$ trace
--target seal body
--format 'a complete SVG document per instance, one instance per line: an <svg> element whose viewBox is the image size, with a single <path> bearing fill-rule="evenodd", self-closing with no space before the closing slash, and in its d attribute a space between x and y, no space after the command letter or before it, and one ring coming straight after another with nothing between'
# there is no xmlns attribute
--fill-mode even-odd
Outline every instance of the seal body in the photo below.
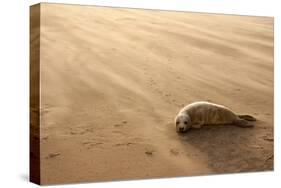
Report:
<svg viewBox="0 0 281 188"><path fill-rule="evenodd" d="M178 132L184 132L191 128L201 128L202 125L218 125L231 124L243 127L248 127L253 126L249 124L247 120L252 121L256 120L251 116L247 115L240 115L242 116L237 115L228 108L222 105L212 103L203 101L199 101L201 102L195 102L190 104L186 106L182 109L180 111L175 118L176 128Z"/></svg>

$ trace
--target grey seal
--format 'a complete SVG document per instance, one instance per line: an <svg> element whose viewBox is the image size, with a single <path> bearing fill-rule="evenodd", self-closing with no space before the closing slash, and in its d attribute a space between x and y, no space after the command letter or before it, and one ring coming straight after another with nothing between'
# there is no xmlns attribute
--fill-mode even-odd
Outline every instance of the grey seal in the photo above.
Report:
<svg viewBox="0 0 281 188"><path fill-rule="evenodd" d="M255 126L249 121L256 121L256 119L249 115L238 115L228 108L222 105L217 104L209 102L202 101L196 102L189 104L180 110L175 119L176 128L177 132L185 132L191 128L200 128L204 125L230 125L228 124L235 125L241 127L251 127Z"/></svg>

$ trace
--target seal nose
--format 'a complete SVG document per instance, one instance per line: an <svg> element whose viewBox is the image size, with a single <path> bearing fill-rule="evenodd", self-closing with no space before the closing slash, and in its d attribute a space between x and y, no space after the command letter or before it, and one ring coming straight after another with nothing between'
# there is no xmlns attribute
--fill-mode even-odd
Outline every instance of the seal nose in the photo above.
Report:
<svg viewBox="0 0 281 188"><path fill-rule="evenodd" d="M180 132L183 132L184 130L183 126L182 128L181 126L179 129Z"/></svg>

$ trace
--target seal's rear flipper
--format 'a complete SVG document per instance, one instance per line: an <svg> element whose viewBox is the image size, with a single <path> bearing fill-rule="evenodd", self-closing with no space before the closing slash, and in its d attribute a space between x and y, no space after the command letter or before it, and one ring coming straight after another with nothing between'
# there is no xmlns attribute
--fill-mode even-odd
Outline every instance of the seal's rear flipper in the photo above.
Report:
<svg viewBox="0 0 281 188"><path fill-rule="evenodd" d="M239 127L245 128L249 128L254 127L254 125L243 119L242 119L238 118L240 119L235 120L234 124Z"/></svg>
<svg viewBox="0 0 281 188"><path fill-rule="evenodd" d="M252 117L254 116L246 115L238 115L238 117L244 120L251 121L256 121L256 118Z"/></svg>

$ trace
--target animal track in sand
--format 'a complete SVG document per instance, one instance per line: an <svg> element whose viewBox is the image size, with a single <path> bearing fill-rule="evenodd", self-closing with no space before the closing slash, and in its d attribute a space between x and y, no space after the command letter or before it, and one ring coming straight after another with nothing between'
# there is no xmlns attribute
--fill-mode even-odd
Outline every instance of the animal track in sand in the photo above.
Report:
<svg viewBox="0 0 281 188"><path fill-rule="evenodd" d="M180 153L178 149L172 148L171 150L170 148L170 153L175 156L178 156Z"/></svg>
<svg viewBox="0 0 281 188"><path fill-rule="evenodd" d="M115 124L112 126L117 127L123 127L125 125L121 124Z"/></svg>
<svg viewBox="0 0 281 188"><path fill-rule="evenodd" d="M115 127L122 127L129 122L125 121L127 120L123 120L122 123L118 123L113 125Z"/></svg>
<svg viewBox="0 0 281 188"><path fill-rule="evenodd" d="M263 140L271 142L275 141L274 140L274 138L270 136L266 135L261 137L263 138Z"/></svg>
<svg viewBox="0 0 281 188"><path fill-rule="evenodd" d="M145 154L150 157L152 157L155 152L154 150L150 149L146 149Z"/></svg>
<svg viewBox="0 0 281 188"><path fill-rule="evenodd" d="M117 134L123 136L127 136L128 134L123 131L117 130L113 130L112 133Z"/></svg>
<svg viewBox="0 0 281 188"><path fill-rule="evenodd" d="M173 104L180 107L181 105L177 103L177 101L175 99L171 99L172 95L171 93L167 93L159 88L159 87L156 81L153 80L151 76L149 79L149 84L155 92L156 92L161 95L166 102L170 104ZM180 77L176 78L179 79L183 79Z"/></svg>
<svg viewBox="0 0 281 188"><path fill-rule="evenodd" d="M44 136L43 138L42 136L42 141L47 141L49 137L48 136Z"/></svg>
<svg viewBox="0 0 281 188"><path fill-rule="evenodd" d="M104 144L101 142L95 142L87 141L82 143L85 147L86 145L86 147L88 150L94 148L95 147Z"/></svg>
<svg viewBox="0 0 281 188"><path fill-rule="evenodd" d="M181 80L182 78L179 76L176 77L177 80Z"/></svg>
<svg viewBox="0 0 281 188"><path fill-rule="evenodd" d="M127 146L134 145L136 143L129 142L127 143L119 143L113 145L118 147L121 146Z"/></svg>
<svg viewBox="0 0 281 188"><path fill-rule="evenodd" d="M51 153L46 157L44 158L49 159L51 159L56 157L60 155L60 153Z"/></svg>
<svg viewBox="0 0 281 188"><path fill-rule="evenodd" d="M72 129L74 128L70 128L70 130L69 134L74 135L82 135L88 133L93 133L94 132L94 128L87 128L83 127L79 127L75 130Z"/></svg>

